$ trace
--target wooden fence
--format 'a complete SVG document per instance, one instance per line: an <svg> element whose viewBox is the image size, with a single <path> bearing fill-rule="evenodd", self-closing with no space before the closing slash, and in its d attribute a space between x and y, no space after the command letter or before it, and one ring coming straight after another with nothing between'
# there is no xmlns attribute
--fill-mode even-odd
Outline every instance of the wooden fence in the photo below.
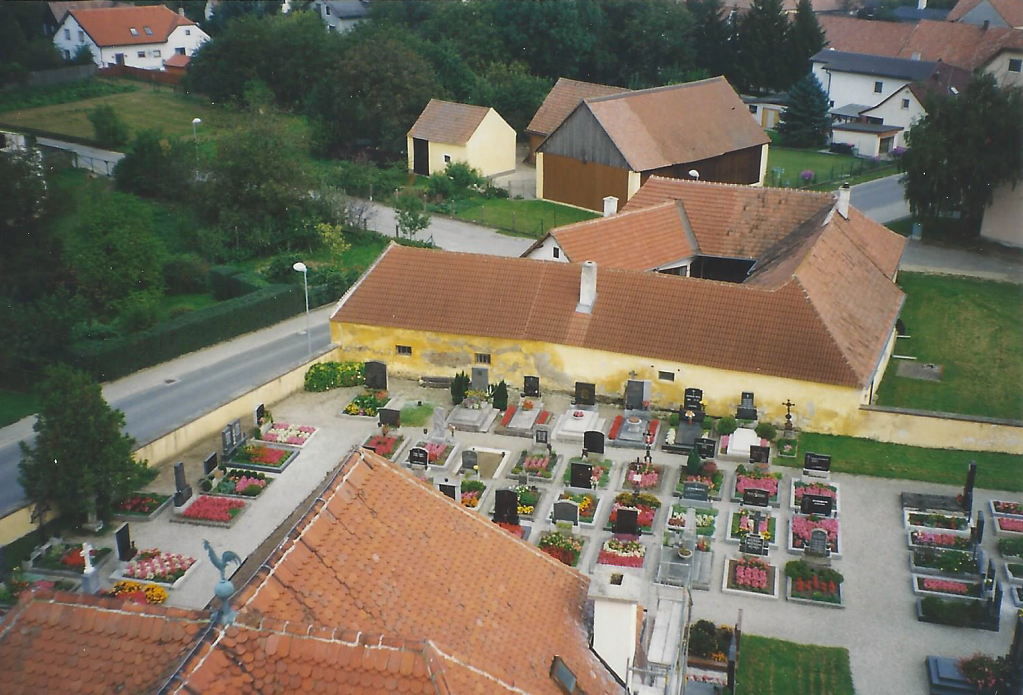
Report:
<svg viewBox="0 0 1023 695"><path fill-rule="evenodd" d="M114 78L125 77L155 84L159 84L177 87L181 82L183 75L178 73L166 72L158 70L148 70L125 65L114 65L107 67L98 70L100 76Z"/></svg>

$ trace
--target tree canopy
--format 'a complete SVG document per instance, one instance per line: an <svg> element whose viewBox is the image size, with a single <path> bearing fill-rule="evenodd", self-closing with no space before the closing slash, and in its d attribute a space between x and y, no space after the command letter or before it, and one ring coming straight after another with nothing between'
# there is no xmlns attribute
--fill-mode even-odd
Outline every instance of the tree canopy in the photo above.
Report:
<svg viewBox="0 0 1023 695"><path fill-rule="evenodd" d="M824 146L827 140L830 123L829 113L829 101L827 96L815 75L808 73L793 86L789 93L789 105L782 113L777 129L782 138L783 144L795 147L809 147L818 148Z"/></svg>

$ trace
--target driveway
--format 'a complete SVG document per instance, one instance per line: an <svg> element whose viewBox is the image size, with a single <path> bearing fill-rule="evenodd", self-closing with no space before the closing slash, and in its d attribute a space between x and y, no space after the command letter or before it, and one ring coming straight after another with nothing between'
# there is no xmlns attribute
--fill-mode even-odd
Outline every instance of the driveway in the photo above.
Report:
<svg viewBox="0 0 1023 695"><path fill-rule="evenodd" d="M901 175L895 175L856 185L851 187L851 204L872 219L882 224L910 216L909 203L905 200L903 187L899 180Z"/></svg>
<svg viewBox="0 0 1023 695"><path fill-rule="evenodd" d="M524 161L528 153L528 144L520 143L516 149L516 167L514 172L495 177L492 181L495 185L507 190L511 198L521 198L527 200L536 199L536 170L535 166Z"/></svg>
<svg viewBox="0 0 1023 695"><path fill-rule="evenodd" d="M440 248L451 251L474 253L514 257L520 256L534 241L530 239L505 235L489 228L445 217L433 215L427 229L418 233L416 239L427 240L432 236L434 244ZM396 223L393 209L377 203L370 203L372 213L367 225L370 229L392 237L396 237Z"/></svg>

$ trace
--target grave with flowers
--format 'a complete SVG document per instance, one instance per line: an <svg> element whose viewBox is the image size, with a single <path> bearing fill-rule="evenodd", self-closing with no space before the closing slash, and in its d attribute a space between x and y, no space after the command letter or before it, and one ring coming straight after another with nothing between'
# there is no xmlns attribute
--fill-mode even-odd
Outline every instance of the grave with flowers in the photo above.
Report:
<svg viewBox="0 0 1023 695"><path fill-rule="evenodd" d="M807 480L792 478L790 485L790 510L797 511L801 510L804 497L808 495L817 498L827 498L831 500L831 515L837 517L840 509L839 484L830 481L818 480Z"/></svg>
<svg viewBox="0 0 1023 695"><path fill-rule="evenodd" d="M965 550L972 551L975 544L968 536L940 532L912 530L908 532L908 543L911 550L931 548Z"/></svg>
<svg viewBox="0 0 1023 695"><path fill-rule="evenodd" d="M480 390L469 390L463 400L451 410L446 422L447 426L460 431L477 432L488 432L502 412L492 406L491 400L492 396L486 391Z"/></svg>
<svg viewBox="0 0 1023 695"><path fill-rule="evenodd" d="M722 591L728 593L750 595L766 598L777 599L779 594L779 585L776 567L760 557L744 555L735 559L731 558L727 559L722 582Z"/></svg>
<svg viewBox="0 0 1023 695"><path fill-rule="evenodd" d="M127 580L151 582L170 589L175 589L180 587L192 573L197 563L196 559L180 554L167 552L157 548L150 548L138 552L136 556L110 577L115 580Z"/></svg>
<svg viewBox="0 0 1023 695"><path fill-rule="evenodd" d="M235 524L247 507L246 500L236 498L203 494L190 500L187 504L180 509L176 509L170 519L171 523L178 523L229 528Z"/></svg>
<svg viewBox="0 0 1023 695"><path fill-rule="evenodd" d="M719 513L717 509L713 508L695 507L696 527L695 532L697 536L704 536L711 538L715 535L717 517ZM666 532L681 532L685 531L687 513L691 508L680 504L672 504L666 524Z"/></svg>
<svg viewBox="0 0 1023 695"><path fill-rule="evenodd" d="M58 537L53 537L46 543L34 550L25 564L27 569L40 576L54 578L81 579L85 568L85 559L83 555L83 543L69 543ZM116 555L111 548L92 548L90 552L90 561L98 570L102 570Z"/></svg>
<svg viewBox="0 0 1023 695"><path fill-rule="evenodd" d="M285 447L286 446L253 443L240 447L234 454L229 463L236 468L274 473L281 472L291 465L299 455L299 450Z"/></svg>
<svg viewBox="0 0 1023 695"><path fill-rule="evenodd" d="M534 428L539 425L549 425L551 420L551 413L544 409L543 401L539 398L522 397L517 405L509 405L495 429L495 434L501 435L516 436L532 438Z"/></svg>
<svg viewBox="0 0 1023 695"><path fill-rule="evenodd" d="M562 477L563 484L567 486L572 484L571 476L573 464L583 464L592 466L591 475L591 489L597 489L602 490L607 489L610 483L611 472L614 464L612 460L605 459L592 455L585 457L574 457L569 460Z"/></svg>
<svg viewBox="0 0 1023 695"><path fill-rule="evenodd" d="M747 534L753 533L763 537L770 546L776 546L776 520L772 514L765 510L759 510L743 507L730 513L728 533L726 537L726 542L739 544Z"/></svg>
<svg viewBox="0 0 1023 695"><path fill-rule="evenodd" d="M641 569L644 565L647 549L637 536L621 535L616 535L604 541L600 550L597 560L597 564Z"/></svg>
<svg viewBox="0 0 1023 695"><path fill-rule="evenodd" d="M363 442L362 446L373 449L375 453L390 460L397 460L403 451L404 444L406 443L406 438L396 430L392 430L386 425L381 427L379 432L371 435Z"/></svg>
<svg viewBox="0 0 1023 695"><path fill-rule="evenodd" d="M836 559L840 557L839 534L839 523L837 519L815 515L806 515L794 514L789 523L788 546L788 552L794 554L804 554L810 545L811 535L814 529L823 529L827 534L827 547L830 556Z"/></svg>
<svg viewBox="0 0 1023 695"><path fill-rule="evenodd" d="M701 483L707 486L709 499L715 501L721 501L723 492L725 479L725 472L719 468L716 462L708 460L702 462L700 470L697 474L690 473L685 466L681 470L674 491L675 496L684 497L686 483Z"/></svg>
<svg viewBox="0 0 1023 695"><path fill-rule="evenodd" d="M996 534L1001 536L1012 537L1023 537L1023 519L1006 516L994 516Z"/></svg>
<svg viewBox="0 0 1023 695"><path fill-rule="evenodd" d="M566 565L577 568L585 547L586 541L585 536L571 534L571 525L567 524L567 528L562 528L542 534L537 545L540 550Z"/></svg>
<svg viewBox="0 0 1023 695"><path fill-rule="evenodd" d="M617 494L614 499L609 517L604 528L609 531L614 530L619 511L624 509L636 511L638 528L643 535L652 533L657 513L661 505L660 500L654 495L647 492L633 492L625 491Z"/></svg>
<svg viewBox="0 0 1023 695"><path fill-rule="evenodd" d="M318 429L312 426L292 424L281 422L275 422L264 428L259 437L263 441L281 444L301 448L305 446L315 434Z"/></svg>
<svg viewBox="0 0 1023 695"><path fill-rule="evenodd" d="M540 501L543 495L543 491L535 485L517 485L509 489L514 492L517 498L516 511L519 518L529 521L535 521ZM494 517L498 504L497 495L495 494L494 499L489 505L489 514Z"/></svg>
<svg viewBox="0 0 1023 695"><path fill-rule="evenodd" d="M637 460L627 464L623 475L622 488L632 490L657 493L661 488L665 477L665 467L651 462L641 460Z"/></svg>
<svg viewBox="0 0 1023 695"><path fill-rule="evenodd" d="M946 512L934 510L903 509L905 527L910 531L929 532L964 536L969 537L971 534L968 517L963 514L952 512Z"/></svg>
<svg viewBox="0 0 1023 695"><path fill-rule="evenodd" d="M137 522L138 521L150 521L160 514L170 504L172 496L149 492L138 492L130 495L113 505L114 511L113 518L117 520Z"/></svg>
<svg viewBox="0 0 1023 695"><path fill-rule="evenodd" d="M780 505L780 488L784 475L779 472L768 472L749 469L744 464L739 464L736 469L736 478L731 498L731 502L740 502L746 490L751 489L765 490L768 494L768 504L777 509Z"/></svg>
<svg viewBox="0 0 1023 695"><path fill-rule="evenodd" d="M212 488L208 491L211 495L245 499L252 499L258 497L274 482L274 478L269 476L262 472L255 472L238 469L228 469L215 483Z"/></svg>
<svg viewBox="0 0 1023 695"><path fill-rule="evenodd" d="M342 414L351 416L377 418L379 410L387 405L390 399L386 390L375 390L367 389L362 393L354 397L345 407L342 411Z"/></svg>
<svg viewBox="0 0 1023 695"><path fill-rule="evenodd" d="M469 509L476 510L481 509L482 503L486 495L487 487L485 483L477 478L465 478L459 483L461 505Z"/></svg>
<svg viewBox="0 0 1023 695"><path fill-rule="evenodd" d="M413 441L412 445L408 447L402 457L402 464L408 468L413 462L413 452L418 449L426 452L427 466L448 470L450 465L455 461L459 453L459 446L457 442L427 440L419 439Z"/></svg>
<svg viewBox="0 0 1023 695"><path fill-rule="evenodd" d="M936 596L942 598L954 598L966 600L983 600L983 582L913 574L912 576L914 594L925 596Z"/></svg>
<svg viewBox="0 0 1023 695"><path fill-rule="evenodd" d="M80 588L80 583L69 579L46 579L36 574L22 571L15 569L0 585L0 606L6 609L15 606L23 592L34 590L45 591L58 591L77 592Z"/></svg>
<svg viewBox="0 0 1023 695"><path fill-rule="evenodd" d="M844 577L841 573L830 567L800 559L790 561L786 564L784 572L787 579L786 597L790 601L836 608L844 608L842 589Z"/></svg>
<svg viewBox="0 0 1023 695"><path fill-rule="evenodd" d="M982 549L976 548L970 552L964 550L948 549L937 547L919 547L910 552L910 569L914 574L943 576L959 579L966 579L979 580L983 574L988 558Z"/></svg>
<svg viewBox="0 0 1023 695"><path fill-rule="evenodd" d="M1008 537L998 538L997 547L1003 559L1007 562L1023 563L1023 538Z"/></svg>
<svg viewBox="0 0 1023 695"><path fill-rule="evenodd" d="M574 502L579 505L578 510L578 524L583 527L588 528L594 528L596 519L600 504L600 500L594 492L590 491L577 490L573 488L562 491L557 500L565 500ZM552 508L550 520L555 521L553 514L554 510Z"/></svg>
<svg viewBox="0 0 1023 695"><path fill-rule="evenodd" d="M1003 517L1018 519L1023 521L1023 503L1010 501L996 500L990 500L989 506L992 516L996 518Z"/></svg>
<svg viewBox="0 0 1023 695"><path fill-rule="evenodd" d="M522 450L516 462L510 470L508 477L517 478L526 475L529 483L552 483L555 470L563 457L550 451L546 447L538 446L527 450Z"/></svg>

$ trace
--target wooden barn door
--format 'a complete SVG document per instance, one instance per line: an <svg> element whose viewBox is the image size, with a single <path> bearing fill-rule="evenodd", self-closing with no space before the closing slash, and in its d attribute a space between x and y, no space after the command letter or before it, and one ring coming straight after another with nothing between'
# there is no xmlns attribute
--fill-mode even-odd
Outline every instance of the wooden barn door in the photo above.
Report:
<svg viewBox="0 0 1023 695"><path fill-rule="evenodd" d="M415 174L427 176L430 174L429 167L429 144L427 140L419 138L413 138L413 160L414 166L413 170Z"/></svg>

